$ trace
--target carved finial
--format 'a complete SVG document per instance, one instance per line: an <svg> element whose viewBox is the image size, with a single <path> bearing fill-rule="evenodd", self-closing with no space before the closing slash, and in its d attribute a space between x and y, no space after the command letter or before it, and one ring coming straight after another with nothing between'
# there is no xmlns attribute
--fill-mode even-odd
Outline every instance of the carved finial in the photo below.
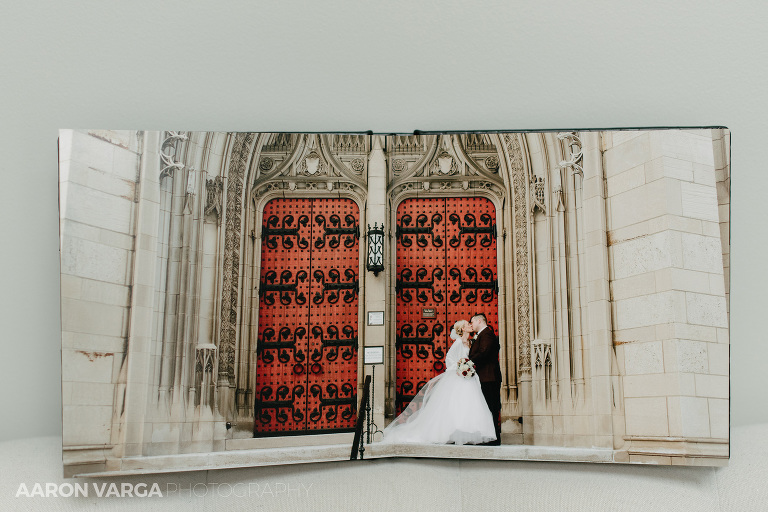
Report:
<svg viewBox="0 0 768 512"><path fill-rule="evenodd" d="M557 135L558 140L568 140L568 146L570 150L570 158L567 160L560 161L559 166L562 168L571 167L573 168L573 172L583 177L583 169L581 165L583 162L583 153L581 140L576 134L576 132L562 132Z"/></svg>
<svg viewBox="0 0 768 512"><path fill-rule="evenodd" d="M215 215L220 221L222 209L223 179L219 176L214 177L216 178L206 180L206 205L204 211L205 215Z"/></svg>
<svg viewBox="0 0 768 512"><path fill-rule="evenodd" d="M545 182L544 177L534 176L531 179L531 212L534 213L537 208L543 213L546 214L545 192Z"/></svg>
<svg viewBox="0 0 768 512"><path fill-rule="evenodd" d="M163 167L160 173L159 180L161 181L168 176L172 176L175 170L184 168L184 164L179 161L174 160L176 149L176 143L179 141L183 141L188 140L187 135L183 132L168 131L166 137L161 145L160 156Z"/></svg>

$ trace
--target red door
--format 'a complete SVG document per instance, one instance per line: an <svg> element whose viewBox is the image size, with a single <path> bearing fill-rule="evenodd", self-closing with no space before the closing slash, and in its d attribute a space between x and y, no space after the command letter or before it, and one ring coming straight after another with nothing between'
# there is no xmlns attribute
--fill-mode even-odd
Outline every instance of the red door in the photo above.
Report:
<svg viewBox="0 0 768 512"><path fill-rule="evenodd" d="M350 431L354 429L356 409L358 326L359 215L357 205L349 199L275 199L266 205L263 216L261 268L259 291L259 317L254 436L285 435Z"/></svg>
<svg viewBox="0 0 768 512"><path fill-rule="evenodd" d="M396 346L396 413L400 413L426 382L445 370L444 359L452 341L449 337L452 326L459 318L468 320L476 313L484 312L490 325L498 332L498 299L496 253L496 213L493 204L485 198L441 198L437 199L412 199L401 202L397 211Z"/></svg>

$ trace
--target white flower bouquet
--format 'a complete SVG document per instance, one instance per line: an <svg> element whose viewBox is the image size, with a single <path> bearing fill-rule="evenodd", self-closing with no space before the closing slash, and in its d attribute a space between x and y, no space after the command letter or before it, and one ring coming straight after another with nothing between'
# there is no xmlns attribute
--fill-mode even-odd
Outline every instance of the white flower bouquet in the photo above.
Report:
<svg viewBox="0 0 768 512"><path fill-rule="evenodd" d="M476 373L473 362L467 358L460 358L457 363L457 374L462 377L468 379L472 378Z"/></svg>

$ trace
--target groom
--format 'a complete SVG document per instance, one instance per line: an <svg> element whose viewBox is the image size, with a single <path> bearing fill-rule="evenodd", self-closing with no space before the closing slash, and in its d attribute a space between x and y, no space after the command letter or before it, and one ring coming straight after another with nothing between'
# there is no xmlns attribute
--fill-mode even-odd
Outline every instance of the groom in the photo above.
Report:
<svg viewBox="0 0 768 512"><path fill-rule="evenodd" d="M492 328L488 326L486 316L481 312L471 318L471 325L476 335L469 351L469 359L475 363L475 369L480 381L483 394L494 420L496 435L497 440L482 444L489 445L500 445L501 430L500 425L500 417L501 403L500 399L501 375L499 360L500 345L498 339L495 335Z"/></svg>

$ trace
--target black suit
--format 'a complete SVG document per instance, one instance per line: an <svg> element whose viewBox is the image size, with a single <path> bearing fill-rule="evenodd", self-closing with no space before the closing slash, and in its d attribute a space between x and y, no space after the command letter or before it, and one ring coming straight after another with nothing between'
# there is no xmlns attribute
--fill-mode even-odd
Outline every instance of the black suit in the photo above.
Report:
<svg viewBox="0 0 768 512"><path fill-rule="evenodd" d="M497 440L486 444L496 445L500 444L501 433L500 424L500 415L501 407L500 392L502 379L499 361L500 344L491 326L486 326L477 336L469 350L469 359L475 363L475 369L480 381L483 394L493 418Z"/></svg>

